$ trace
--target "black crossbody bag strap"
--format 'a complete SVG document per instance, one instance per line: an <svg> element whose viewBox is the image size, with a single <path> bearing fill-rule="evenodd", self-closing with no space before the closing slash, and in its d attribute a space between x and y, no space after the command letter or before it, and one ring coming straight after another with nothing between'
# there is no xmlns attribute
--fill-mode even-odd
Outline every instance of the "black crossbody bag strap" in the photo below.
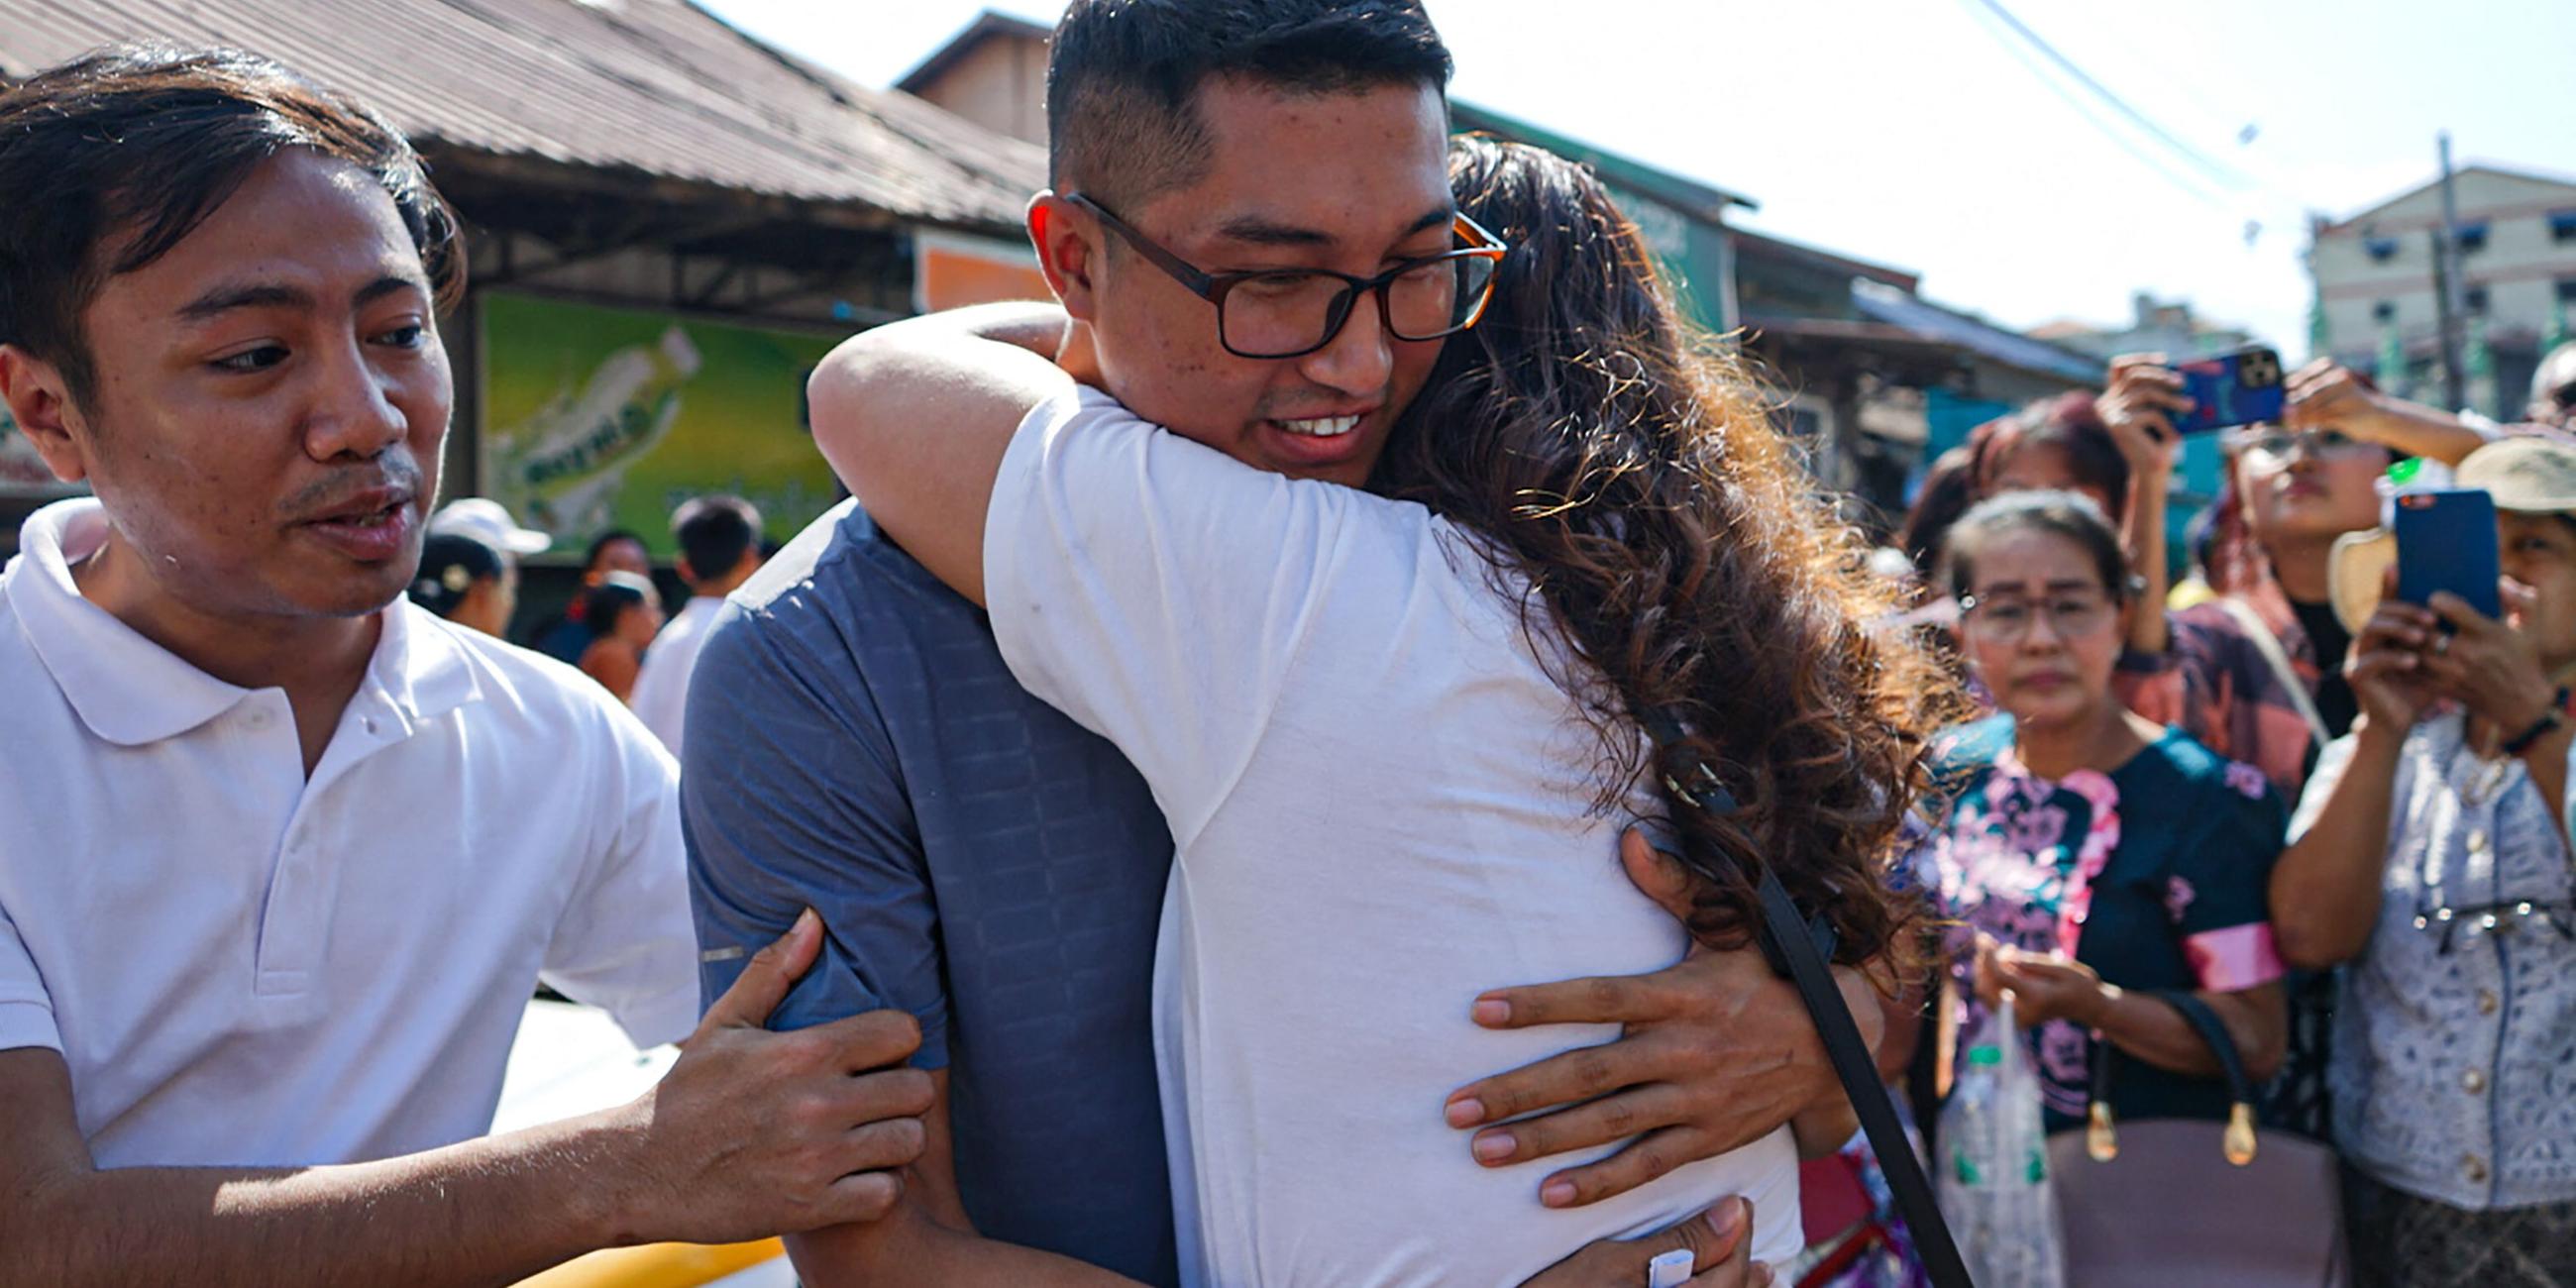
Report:
<svg viewBox="0 0 2576 1288"><path fill-rule="evenodd" d="M1974 1288L1924 1170L1901 1126L1874 1059L1830 971L1828 962L1835 938L1827 921L1805 917L1767 863L1761 867L1756 884L1761 916L1757 939L1769 965L1796 987L1873 1150L1934 1288ZM1738 802L1702 763L1687 784L1667 768L1665 786L1692 806L1719 816L1734 813ZM1643 721L1649 735L1669 752L1684 736L1678 723L1660 714Z"/></svg>

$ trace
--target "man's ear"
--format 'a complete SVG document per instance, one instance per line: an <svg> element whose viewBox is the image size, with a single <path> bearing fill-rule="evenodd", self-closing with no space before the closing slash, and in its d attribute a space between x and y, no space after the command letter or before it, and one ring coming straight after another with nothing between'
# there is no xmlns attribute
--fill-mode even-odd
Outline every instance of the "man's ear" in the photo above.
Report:
<svg viewBox="0 0 2576 1288"><path fill-rule="evenodd" d="M1070 318L1078 322L1094 321L1097 309L1093 278L1102 250L1099 224L1051 190L1039 193L1031 202L1027 214L1028 231L1045 278Z"/></svg>
<svg viewBox="0 0 2576 1288"><path fill-rule="evenodd" d="M26 436L59 480L71 484L86 478L90 470L86 455L86 427L71 400L66 379L57 364L37 357L17 344L0 344L0 396L21 433ZM73 432L76 423L83 432Z"/></svg>

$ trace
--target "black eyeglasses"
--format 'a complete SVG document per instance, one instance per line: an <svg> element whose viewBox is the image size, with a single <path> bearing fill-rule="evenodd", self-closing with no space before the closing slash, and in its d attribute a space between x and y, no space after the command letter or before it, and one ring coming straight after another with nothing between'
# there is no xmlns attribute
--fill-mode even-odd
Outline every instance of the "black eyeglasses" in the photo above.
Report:
<svg viewBox="0 0 2576 1288"><path fill-rule="evenodd" d="M1971 594L1958 597L1963 618L1999 642L2014 642L2025 638L2038 619L2046 616L2060 639L2086 638L2116 618L2116 607L2108 593L2098 590L2071 590L2040 598L2008 597L1985 600Z"/></svg>
<svg viewBox="0 0 2576 1288"><path fill-rule="evenodd" d="M1498 266L1509 247L1463 214L1456 217L1452 229L1468 245L1436 255L1406 260L1373 277L1359 277L1323 269L1288 269L1208 273L1185 261L1081 193L1065 193L1065 200L1089 213L1180 284L1216 307L1221 344L1234 356L1255 359L1297 358L1324 348L1340 332L1361 294L1374 294L1382 323L1390 336L1409 341L1433 340L1473 328L1490 302Z"/></svg>

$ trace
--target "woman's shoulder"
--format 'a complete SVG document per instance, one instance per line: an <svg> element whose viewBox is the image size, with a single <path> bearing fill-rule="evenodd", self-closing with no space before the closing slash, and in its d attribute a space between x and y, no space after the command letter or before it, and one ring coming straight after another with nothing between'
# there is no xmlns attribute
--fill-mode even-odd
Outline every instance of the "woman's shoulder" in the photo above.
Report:
<svg viewBox="0 0 2576 1288"><path fill-rule="evenodd" d="M2161 735L2119 772L2117 776L2150 779L2191 795L2225 798L2260 803L2276 795L2260 768L2221 755L2180 728L2168 725Z"/></svg>
<svg viewBox="0 0 2576 1288"><path fill-rule="evenodd" d="M2166 612L2172 651L2177 657L2193 660L2213 669L2238 670L2266 666L2260 646L2248 631L2263 628L2259 615L2246 605L2220 597Z"/></svg>
<svg viewBox="0 0 2576 1288"><path fill-rule="evenodd" d="M1997 714L1946 728L1933 738L1928 755L1930 768L1936 781L1969 774L1992 767L2013 744L2016 728L2014 718L2008 713Z"/></svg>
<svg viewBox="0 0 2576 1288"><path fill-rule="evenodd" d="M640 667L640 656L631 644L615 638L597 638L584 649L578 663L579 669L598 678L629 677Z"/></svg>

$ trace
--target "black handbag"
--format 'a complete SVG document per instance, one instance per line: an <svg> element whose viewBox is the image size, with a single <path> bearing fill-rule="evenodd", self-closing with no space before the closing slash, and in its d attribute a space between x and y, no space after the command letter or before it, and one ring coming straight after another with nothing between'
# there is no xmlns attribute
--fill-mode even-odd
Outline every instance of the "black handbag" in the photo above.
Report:
<svg viewBox="0 0 2576 1288"><path fill-rule="evenodd" d="M2096 1039L2086 1126L2052 1135L2047 1148L2063 1220L2067 1281L2085 1288L2141 1288L2191 1283L2226 1284L2234 1288L2342 1288L2348 1281L2336 1160L2329 1148L2290 1133L2258 1131L2254 1119L2255 1090L2231 1035L2207 1003L2187 991L2157 991L2150 995L2176 1008L2208 1044L2225 1073L2232 1103L2227 1123L2166 1118L2123 1125L2115 1122L2108 1103L2117 1055L2110 1041ZM2141 1202L2151 1197L2153 1218L2141 1219Z"/></svg>

